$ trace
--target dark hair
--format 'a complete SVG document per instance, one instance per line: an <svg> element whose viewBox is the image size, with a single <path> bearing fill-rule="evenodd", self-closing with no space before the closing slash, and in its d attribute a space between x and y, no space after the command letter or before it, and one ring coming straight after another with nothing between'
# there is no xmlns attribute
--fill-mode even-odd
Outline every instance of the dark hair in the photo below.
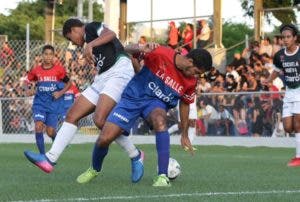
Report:
<svg viewBox="0 0 300 202"><path fill-rule="evenodd" d="M263 53L262 55L261 53L261 57L271 58L267 53Z"/></svg>
<svg viewBox="0 0 300 202"><path fill-rule="evenodd" d="M212 57L210 53L207 50L203 49L193 49L186 55L187 57L193 59L193 61L194 65L198 67L199 69L202 68L206 71L204 72L210 71L212 67Z"/></svg>
<svg viewBox="0 0 300 202"><path fill-rule="evenodd" d="M46 45L42 48L42 53L43 53L47 50L51 50L54 54L55 51L53 46L51 45Z"/></svg>
<svg viewBox="0 0 300 202"><path fill-rule="evenodd" d="M280 31L281 33L286 30L288 30L292 31L293 36L297 36L298 32L298 30L296 26L292 24L285 24L280 27Z"/></svg>
<svg viewBox="0 0 300 202"><path fill-rule="evenodd" d="M67 34L70 33L72 28L75 27L80 27L84 26L84 23L82 22L78 19L74 18L69 18L71 19L66 20L63 26L63 35L65 38Z"/></svg>

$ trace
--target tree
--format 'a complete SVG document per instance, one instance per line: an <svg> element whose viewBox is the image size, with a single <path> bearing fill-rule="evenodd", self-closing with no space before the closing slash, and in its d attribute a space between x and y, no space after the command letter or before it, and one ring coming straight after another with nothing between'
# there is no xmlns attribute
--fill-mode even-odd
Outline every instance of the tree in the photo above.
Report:
<svg viewBox="0 0 300 202"><path fill-rule="evenodd" d="M287 23L297 23L296 20L296 16L294 11L292 10L280 10L276 11L264 12L267 19L268 23L271 23L271 15L269 14L273 14L274 17L284 24ZM293 6L294 2L291 0L263 0L263 7L266 8L274 8L285 7L289 7ZM248 16L253 17L254 11L254 0L241 0L241 5L242 7L245 11L245 15Z"/></svg>
<svg viewBox="0 0 300 202"><path fill-rule="evenodd" d="M7 16L0 14L0 35L8 35L9 40L24 40L26 37L26 24L30 22L30 38L33 40L44 40L44 31L45 11L46 1L44 0L27 1L23 0L18 5L15 9L10 10L10 14ZM77 1L73 0L64 0L62 5L56 3L55 29L59 31L62 27L64 21L72 16L76 16L77 12ZM98 21L102 21L104 16L102 6L95 1L93 8L94 19ZM88 3L89 2L85 1L83 14L87 17L88 9ZM62 40L62 36L58 34L55 35L55 40L58 41Z"/></svg>
<svg viewBox="0 0 300 202"><path fill-rule="evenodd" d="M251 29L245 24L239 23L225 22L223 25L223 42L224 47L229 48L239 43L244 40L245 40L245 35L252 36L253 34L253 29ZM241 51L245 48L245 44L244 43L239 46L235 47L235 48L228 51L227 54L228 61L231 61L233 57L234 52L236 51L243 52Z"/></svg>

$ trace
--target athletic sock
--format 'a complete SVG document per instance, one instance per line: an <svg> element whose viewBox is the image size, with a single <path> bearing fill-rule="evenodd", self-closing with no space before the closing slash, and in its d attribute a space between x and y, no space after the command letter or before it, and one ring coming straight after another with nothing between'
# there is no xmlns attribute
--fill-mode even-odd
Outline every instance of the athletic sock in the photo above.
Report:
<svg viewBox="0 0 300 202"><path fill-rule="evenodd" d="M170 136L168 132L166 131L162 131L164 132L157 132L156 135L156 146L158 158L158 175L162 174L166 174L166 177L168 172L168 168L170 153Z"/></svg>
<svg viewBox="0 0 300 202"><path fill-rule="evenodd" d="M108 147L101 147L97 145L97 142L94 147L94 148L92 156L92 168L98 172L100 172L102 168L102 164L104 159L108 152Z"/></svg>
<svg viewBox="0 0 300 202"><path fill-rule="evenodd" d="M194 127L189 127L188 130L188 136L191 143L192 143L196 135L196 128Z"/></svg>
<svg viewBox="0 0 300 202"><path fill-rule="evenodd" d="M176 124L172 125L168 130L168 133L171 134L179 130L178 124Z"/></svg>
<svg viewBox="0 0 300 202"><path fill-rule="evenodd" d="M300 133L295 133L296 143L296 157L299 158L300 158Z"/></svg>
<svg viewBox="0 0 300 202"><path fill-rule="evenodd" d="M35 134L36 144L37 146L39 151L41 154L45 154L45 150L44 139L43 133L37 133Z"/></svg>
<svg viewBox="0 0 300 202"><path fill-rule="evenodd" d="M131 159L138 156L139 155L139 151L132 142L129 138L129 137L124 135L120 135L119 137L115 139L115 142L119 145L120 145L122 149L126 152Z"/></svg>
<svg viewBox="0 0 300 202"><path fill-rule="evenodd" d="M53 143L50 150L46 153L47 158L52 162L56 162L64 150L70 143L76 133L78 127L70 123L64 122L61 127L57 134Z"/></svg>

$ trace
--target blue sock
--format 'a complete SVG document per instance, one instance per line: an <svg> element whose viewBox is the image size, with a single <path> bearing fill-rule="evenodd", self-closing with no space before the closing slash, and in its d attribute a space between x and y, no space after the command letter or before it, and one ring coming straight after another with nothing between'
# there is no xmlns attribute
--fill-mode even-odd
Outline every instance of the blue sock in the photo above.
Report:
<svg viewBox="0 0 300 202"><path fill-rule="evenodd" d="M98 173L102 168L102 164L104 159L108 152L108 147L101 147L96 144L95 144L92 156L92 165L93 169L97 171Z"/></svg>
<svg viewBox="0 0 300 202"><path fill-rule="evenodd" d="M167 175L168 171L169 158L170 154L170 136L168 132L166 131L162 131L164 132L157 132L156 135L156 146L158 158L158 175L163 174Z"/></svg>
<svg viewBox="0 0 300 202"><path fill-rule="evenodd" d="M44 138L43 133L36 133L35 136L36 140L36 144L40 153L42 154L46 154L45 153Z"/></svg>

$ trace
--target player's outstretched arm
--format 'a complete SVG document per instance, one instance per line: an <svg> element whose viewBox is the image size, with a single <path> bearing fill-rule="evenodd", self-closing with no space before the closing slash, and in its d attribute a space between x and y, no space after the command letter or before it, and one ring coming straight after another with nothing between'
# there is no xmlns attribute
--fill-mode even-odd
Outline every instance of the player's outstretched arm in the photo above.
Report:
<svg viewBox="0 0 300 202"><path fill-rule="evenodd" d="M63 94L69 90L71 86L71 82L68 77L66 77L64 78L68 80L65 82L65 85L63 89L59 91L54 92L53 95L54 98L57 99L63 95L65 95Z"/></svg>
<svg viewBox="0 0 300 202"><path fill-rule="evenodd" d="M179 106L179 110L181 123L181 128L182 132L181 137L181 146L184 148L188 148L188 150L193 156L194 152L194 151L191 143L188 136L189 118L189 104L185 103L184 101L180 100Z"/></svg>
<svg viewBox="0 0 300 202"><path fill-rule="evenodd" d="M135 54L140 52L144 52L145 53L150 52L159 46L159 44L157 43L152 42L148 43L144 44L146 45L134 44L130 44L125 46L125 51L130 54Z"/></svg>

